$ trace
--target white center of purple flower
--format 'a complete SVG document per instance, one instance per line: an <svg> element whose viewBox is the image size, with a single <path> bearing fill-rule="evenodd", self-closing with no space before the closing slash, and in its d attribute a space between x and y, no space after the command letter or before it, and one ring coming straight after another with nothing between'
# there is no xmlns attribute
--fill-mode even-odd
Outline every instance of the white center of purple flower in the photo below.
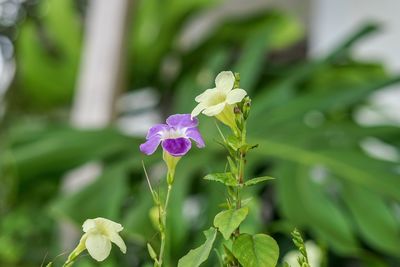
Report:
<svg viewBox="0 0 400 267"><path fill-rule="evenodd" d="M166 130L161 133L161 140L170 139L174 139L182 137L186 137L185 134L186 129L185 128L181 129L177 129L171 128L168 130Z"/></svg>

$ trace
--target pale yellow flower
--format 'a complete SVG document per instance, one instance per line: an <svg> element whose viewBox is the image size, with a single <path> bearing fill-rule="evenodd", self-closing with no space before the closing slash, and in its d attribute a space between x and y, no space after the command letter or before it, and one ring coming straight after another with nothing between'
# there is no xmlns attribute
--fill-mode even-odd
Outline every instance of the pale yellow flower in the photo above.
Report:
<svg viewBox="0 0 400 267"><path fill-rule="evenodd" d="M236 127L234 109L234 104L242 101L247 94L245 90L239 88L233 89L235 81L235 75L230 71L223 71L216 76L215 82L216 88L208 89L203 93L199 95L194 100L199 103L192 111L191 116L194 117L202 113L208 116L214 116L222 122L227 125L234 129Z"/></svg>
<svg viewBox="0 0 400 267"><path fill-rule="evenodd" d="M111 250L111 242L117 245L123 253L126 253L126 246L122 238L120 237L119 232L123 230L122 225L114 222L110 220L103 218L96 218L94 219L87 219L82 226L85 233L82 237L79 244L77 248L79 254L81 250L87 249L91 257L98 261L102 261L106 259L109 255Z"/></svg>

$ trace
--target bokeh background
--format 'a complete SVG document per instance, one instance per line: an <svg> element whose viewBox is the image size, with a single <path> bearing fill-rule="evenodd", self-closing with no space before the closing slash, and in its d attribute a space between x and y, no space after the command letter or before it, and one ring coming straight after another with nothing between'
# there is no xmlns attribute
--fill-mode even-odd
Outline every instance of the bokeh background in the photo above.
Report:
<svg viewBox="0 0 400 267"><path fill-rule="evenodd" d="M294 248L289 233L296 226L317 245L321 259L316 266L400 266L400 92L400 31L399 2L395 0L317 0L311 1L223 0L0 0L0 267L38 266L51 260L60 265L79 238L84 219L102 216L123 223L123 236L129 247L125 256L114 249L111 257L100 265L84 255L75 266L152 266L146 252L146 241L157 247L158 238L149 214L152 203L140 162L144 160L156 187L163 188L164 170L160 154L143 158L137 147L143 141L146 130L172 113L189 113L195 105L194 98L204 89L212 87L214 77L222 70L240 71L242 88L246 89L253 101L248 133L250 142L260 144L248 158L247 176L268 175L278 178L266 185L252 188L251 212L242 231L253 233L257 231L271 234L278 240L282 256ZM225 166L224 152L217 143L218 135L212 120L200 116L201 130L208 144L205 150L194 149L180 163L170 207L169 227L168 266L176 266L177 260L202 241L202 230L208 229L224 198L224 188L202 179L206 173L222 171ZM213 253L205 266L219 266Z"/></svg>

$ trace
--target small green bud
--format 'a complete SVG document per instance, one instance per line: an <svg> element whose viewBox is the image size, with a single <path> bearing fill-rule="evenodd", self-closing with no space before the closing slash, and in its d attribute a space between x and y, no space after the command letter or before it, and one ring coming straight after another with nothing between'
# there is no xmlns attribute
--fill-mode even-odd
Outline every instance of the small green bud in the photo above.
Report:
<svg viewBox="0 0 400 267"><path fill-rule="evenodd" d="M154 228L159 230L161 228L160 221L160 214L159 207L157 206L155 206L151 208L149 212L150 221L151 221L154 227Z"/></svg>
<svg viewBox="0 0 400 267"><path fill-rule="evenodd" d="M239 88L240 84L240 73L234 73L235 78L234 87L233 87L234 89Z"/></svg>
<svg viewBox="0 0 400 267"><path fill-rule="evenodd" d="M148 252L150 256L153 260L156 260L157 259L157 255L156 253L150 244L151 243L147 243L147 246Z"/></svg>
<svg viewBox="0 0 400 267"><path fill-rule="evenodd" d="M248 116L249 117L251 106L251 101L250 97L246 96L243 101L243 107L242 109L244 120L247 120Z"/></svg>
<svg viewBox="0 0 400 267"><path fill-rule="evenodd" d="M161 204L160 203L159 196L157 192L155 191L153 191L152 194L154 203L157 205Z"/></svg>

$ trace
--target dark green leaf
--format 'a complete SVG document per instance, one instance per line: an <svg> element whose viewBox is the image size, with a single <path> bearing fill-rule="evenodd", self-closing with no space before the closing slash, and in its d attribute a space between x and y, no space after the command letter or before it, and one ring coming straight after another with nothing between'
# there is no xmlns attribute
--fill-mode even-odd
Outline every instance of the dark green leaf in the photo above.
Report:
<svg viewBox="0 0 400 267"><path fill-rule="evenodd" d="M92 183L80 191L71 195L63 196L56 200L51 209L54 214L58 217L67 218L71 219L78 224L80 224L88 218L103 217L115 220L120 217L120 209L127 192L127 176L125 166L118 164L116 166L112 166L105 170L103 174Z"/></svg>
<svg viewBox="0 0 400 267"><path fill-rule="evenodd" d="M309 219L307 223L311 230L315 232L329 243L333 249L340 253L354 254L358 252L357 243L351 222L345 212L326 194L324 194L323 187L311 179L310 174L310 168L303 165L298 165L296 171L296 175L292 177L296 186L299 188L299 194L297 197L298 202L302 202L304 206L303 215Z"/></svg>
<svg viewBox="0 0 400 267"><path fill-rule="evenodd" d="M347 150L345 154L343 149L336 151L315 151L304 148L288 140L270 139L256 139L262 149L255 150L256 153L267 156L271 156L307 165L311 165L320 164L325 166L341 178L353 183L368 187L375 192L381 193L400 201L400 181L395 173L389 169L383 169L387 164L370 158L362 153L352 150ZM372 168L369 166L376 166Z"/></svg>
<svg viewBox="0 0 400 267"><path fill-rule="evenodd" d="M350 209L358 226L359 231L363 238L373 247L384 252L389 252L394 255L398 255L400 244L400 237L398 234L400 230L400 226L393 215L391 210L382 198L375 194L361 187L347 184L344 187L343 197L347 205Z"/></svg>

